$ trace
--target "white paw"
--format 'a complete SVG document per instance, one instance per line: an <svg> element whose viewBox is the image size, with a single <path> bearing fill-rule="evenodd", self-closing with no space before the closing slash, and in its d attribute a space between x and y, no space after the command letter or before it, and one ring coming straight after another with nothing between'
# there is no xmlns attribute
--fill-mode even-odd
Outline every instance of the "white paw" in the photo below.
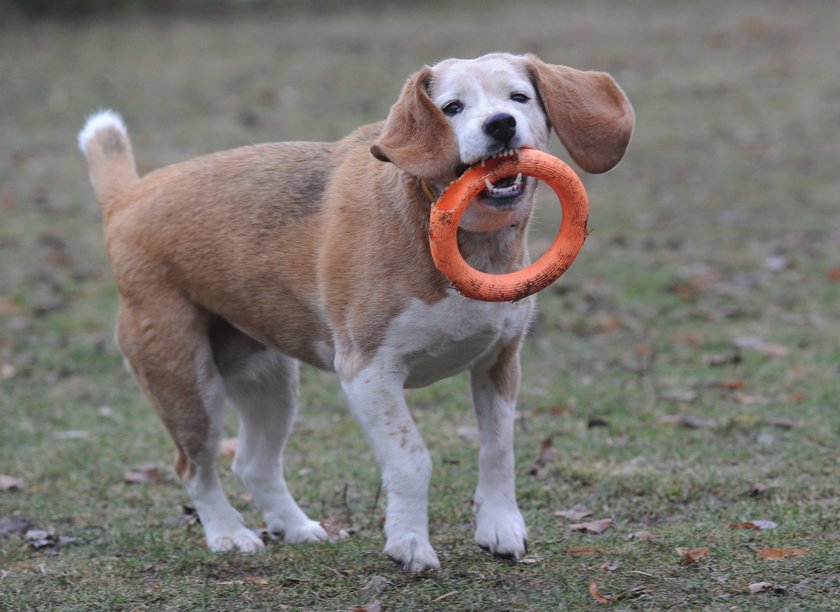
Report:
<svg viewBox="0 0 840 612"><path fill-rule="evenodd" d="M306 543L314 543L328 540L329 535L319 522L310 520L306 523L284 530L284 541L291 544Z"/></svg>
<svg viewBox="0 0 840 612"><path fill-rule="evenodd" d="M213 552L232 551L239 551L245 553L255 553L264 549L264 544L258 535L249 529L243 527L232 533L219 534L207 537L208 546Z"/></svg>
<svg viewBox="0 0 840 612"><path fill-rule="evenodd" d="M417 573L433 569L439 568L440 564L436 553L427 538L411 533L387 538L384 552L396 562L400 564L404 570Z"/></svg>
<svg viewBox="0 0 840 612"><path fill-rule="evenodd" d="M495 509L484 503L477 513L477 524L475 536L476 543L482 548L500 557L519 559L527 552L527 532L523 517L517 509L507 511Z"/></svg>

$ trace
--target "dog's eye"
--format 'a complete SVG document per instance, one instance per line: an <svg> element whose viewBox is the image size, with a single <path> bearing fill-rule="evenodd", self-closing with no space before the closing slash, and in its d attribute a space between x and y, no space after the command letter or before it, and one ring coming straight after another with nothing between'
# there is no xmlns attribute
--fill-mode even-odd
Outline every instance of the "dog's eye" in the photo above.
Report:
<svg viewBox="0 0 840 612"><path fill-rule="evenodd" d="M449 102L442 107L443 113L450 117L458 114L464 110L463 104L459 100L455 100Z"/></svg>
<svg viewBox="0 0 840 612"><path fill-rule="evenodd" d="M518 103L524 104L530 101L530 97L525 94L519 92L511 94L510 99Z"/></svg>

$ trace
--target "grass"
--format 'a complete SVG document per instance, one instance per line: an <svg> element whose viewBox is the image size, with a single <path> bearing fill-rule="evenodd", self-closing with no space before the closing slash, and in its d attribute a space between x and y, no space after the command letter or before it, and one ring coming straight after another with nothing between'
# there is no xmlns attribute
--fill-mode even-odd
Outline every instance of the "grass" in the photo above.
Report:
<svg viewBox="0 0 840 612"><path fill-rule="evenodd" d="M77 542L35 551L18 532L0 540L0 609L350 609L379 601L384 609L584 609L600 605L587 590L594 580L603 594L634 594L616 604L623 609L832 610L840 596L838 453L840 449L840 309L837 147L837 24L831 2L666 3L652 0L620 7L599 1L557 7L551 2L429 10L390 8L373 16L350 10L339 14L154 20L0 26L0 395L0 473L26 480L19 490L0 492L0 517L14 515ZM429 516L442 570L423 576L405 575L381 555L383 506L374 461L331 376L304 369L300 417L288 453L289 484L310 514L344 526L352 535L339 543L313 547L270 544L265 555L210 554L182 516L187 494L171 476L172 443L121 365L111 338L115 298L100 236L100 222L73 139L85 114L105 104L121 110L128 120L140 166L147 169L212 150L271 139L336 139L359 124L383 117L409 72L448 55L469 56L500 48L536 52L549 61L611 71L625 87L637 110L638 128L625 161L606 177L587 177L594 231L573 270L540 296L540 315L526 347L517 444L519 497L532 538L527 564L495 560L473 546L470 500L475 483L477 443L463 375L408 396L436 463ZM554 512L580 505L615 523L600 536L572 532ZM556 228L556 204L544 195L531 244L539 251ZM252 526L260 520L221 458L226 489ZM127 484L124 473L146 462L160 467L161 484ZM757 558L761 547L798 547L812 554L775 562ZM709 546L709 557L681 566L677 547ZM763 580L785 586L785 595L749 594L746 586ZM779 528L767 531L732 529L730 523L771 519ZM574 556L568 549L586 546L601 549L594 556ZM548 437L554 450L532 469ZM759 338L765 345L738 348L744 337ZM388 581L380 588L364 588L376 575ZM649 531L654 543L629 536Z"/></svg>

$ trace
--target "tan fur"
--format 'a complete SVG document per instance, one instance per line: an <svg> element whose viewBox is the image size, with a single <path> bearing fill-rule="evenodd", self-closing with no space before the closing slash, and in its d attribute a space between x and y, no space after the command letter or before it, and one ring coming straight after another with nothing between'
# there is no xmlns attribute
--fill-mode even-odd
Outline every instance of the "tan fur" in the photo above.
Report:
<svg viewBox="0 0 840 612"><path fill-rule="evenodd" d="M118 115L106 113L80 134L94 189L103 207L105 239L119 294L118 342L133 373L171 433L179 453L176 469L195 498L212 549L257 550L262 544L240 524L216 481L214 459L221 430L220 413L226 393L248 399L247 384L273 385L288 397L276 442L280 454L293 417L297 359L320 368L337 370L344 384L357 394L356 414L368 433L380 425L376 406L367 406L355 380L358 374L386 367L393 356L407 355L398 367L413 363L424 372L401 372L402 382L434 380L482 361L489 384L477 383L480 395L493 394L505 401L476 408L480 415L500 405L511 419L520 376L519 352L532 301L515 306L478 304L455 295L430 258L428 235L430 204L418 181L425 178L439 191L457 175L460 159L459 136L433 96L447 63L412 74L385 121L364 126L337 143L290 142L255 145L207 155L137 177L130 142ZM478 72L490 65L532 84L544 112L529 106L528 122L539 118L523 146L547 147L546 115L573 157L588 171L603 172L620 160L632 132L632 107L609 76L545 64L536 58L495 54L460 64ZM525 239L534 190L531 183L514 208L474 204L473 221L481 230L459 231L459 247L470 265L489 272L509 272L529 263ZM296 542L326 538L319 526L306 518L285 490L281 477L265 495L282 506L277 515L263 508L283 530L290 525ZM422 541L406 540L397 518L386 550L412 570L436 566L434 551ZM439 358L417 355L401 344L399 333L424 334L422 313L431 313L441 342ZM255 445L242 460L241 472L249 482L262 482L261 470L277 464ZM499 555L521 555L525 528L519 516L514 534L488 546ZM513 509L482 511L479 544L496 540L494 517L520 515ZM408 419L418 467L430 465L424 445ZM386 414L405 414L395 390L388 386ZM242 412L254 438L259 437L259 411ZM389 495L400 496L399 487L410 480L395 479ZM390 458L389 470L399 472L401 461ZM458 337L460 325L469 330L470 337ZM480 484L482 499L494 497ZM247 372L258 366L274 373ZM432 351L438 338L426 338Z"/></svg>

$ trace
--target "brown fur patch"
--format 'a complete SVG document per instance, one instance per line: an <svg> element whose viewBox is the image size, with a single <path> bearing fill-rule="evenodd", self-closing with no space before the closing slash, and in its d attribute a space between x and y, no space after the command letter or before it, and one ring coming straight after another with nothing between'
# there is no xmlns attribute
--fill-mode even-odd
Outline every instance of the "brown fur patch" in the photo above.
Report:
<svg viewBox="0 0 840 612"><path fill-rule="evenodd" d="M502 348L496 362L489 370L489 376L498 394L506 400L510 402L515 401L518 391L521 374L519 354L521 339L519 338Z"/></svg>

